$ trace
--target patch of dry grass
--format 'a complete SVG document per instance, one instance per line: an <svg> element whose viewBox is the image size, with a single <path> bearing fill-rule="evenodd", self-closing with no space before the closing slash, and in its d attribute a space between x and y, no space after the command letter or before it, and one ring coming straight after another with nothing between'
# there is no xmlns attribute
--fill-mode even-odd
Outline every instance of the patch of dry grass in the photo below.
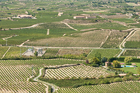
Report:
<svg viewBox="0 0 140 93"><path fill-rule="evenodd" d="M84 53L88 54L91 50L89 49L60 49L57 54L62 56L65 55L69 54L76 55L80 55Z"/></svg>
<svg viewBox="0 0 140 93"><path fill-rule="evenodd" d="M92 31L81 33L77 33L73 34L73 36L68 37L68 36L56 38L51 38L43 39L35 41L31 41L25 44L36 45L44 45L44 47L47 43L49 47L99 47L100 45L105 39L109 33L109 31L104 31L100 30L98 31Z"/></svg>

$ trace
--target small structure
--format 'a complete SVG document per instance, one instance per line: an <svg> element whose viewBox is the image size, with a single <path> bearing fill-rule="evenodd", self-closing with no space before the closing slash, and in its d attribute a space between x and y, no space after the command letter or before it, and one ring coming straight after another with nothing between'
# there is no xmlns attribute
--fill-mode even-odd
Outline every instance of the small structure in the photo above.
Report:
<svg viewBox="0 0 140 93"><path fill-rule="evenodd" d="M33 18L33 16L31 15L19 15L16 17L21 18Z"/></svg>
<svg viewBox="0 0 140 93"><path fill-rule="evenodd" d="M109 62L105 62L105 66L107 67L111 65L111 63Z"/></svg>
<svg viewBox="0 0 140 93"><path fill-rule="evenodd" d="M61 16L63 13L64 12L60 12L59 11L58 16Z"/></svg>
<svg viewBox="0 0 140 93"><path fill-rule="evenodd" d="M97 17L95 16L89 16L83 15L81 16L74 16L73 19L93 19Z"/></svg>
<svg viewBox="0 0 140 93"><path fill-rule="evenodd" d="M83 17L83 19L87 17L83 16L75 16L72 18L76 19L80 19L78 18L82 19Z"/></svg>

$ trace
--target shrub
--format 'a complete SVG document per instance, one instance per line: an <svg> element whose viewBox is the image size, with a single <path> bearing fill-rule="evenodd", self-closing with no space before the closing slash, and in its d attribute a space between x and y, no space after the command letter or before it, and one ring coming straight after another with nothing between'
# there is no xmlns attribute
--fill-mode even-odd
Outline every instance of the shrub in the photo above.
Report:
<svg viewBox="0 0 140 93"><path fill-rule="evenodd" d="M113 67L116 68L120 68L121 66L119 62L120 61L114 60L113 63Z"/></svg>
<svg viewBox="0 0 140 93"><path fill-rule="evenodd" d="M104 79L104 80L101 81L100 84L110 84L109 80Z"/></svg>
<svg viewBox="0 0 140 93"><path fill-rule="evenodd" d="M133 73L132 72L128 72L127 75L127 76L131 76L129 75L133 76Z"/></svg>
<svg viewBox="0 0 140 93"><path fill-rule="evenodd" d="M130 75L129 78L129 80L134 80L134 76Z"/></svg>
<svg viewBox="0 0 140 93"><path fill-rule="evenodd" d="M116 78L115 77L114 82L122 82L122 79L120 78Z"/></svg>
<svg viewBox="0 0 140 93"><path fill-rule="evenodd" d="M113 76L111 75L106 75L105 78L111 78Z"/></svg>
<svg viewBox="0 0 140 93"><path fill-rule="evenodd" d="M121 79L124 81L130 80L129 79L129 78L125 76Z"/></svg>
<svg viewBox="0 0 140 93"><path fill-rule="evenodd" d="M102 75L98 77L100 78L98 79L104 79L103 75Z"/></svg>
<svg viewBox="0 0 140 93"><path fill-rule="evenodd" d="M98 64L93 63L92 66L94 67L98 67Z"/></svg>
<svg viewBox="0 0 140 93"><path fill-rule="evenodd" d="M124 60L125 64L127 65L131 65L131 61L133 60L132 57L126 57Z"/></svg>

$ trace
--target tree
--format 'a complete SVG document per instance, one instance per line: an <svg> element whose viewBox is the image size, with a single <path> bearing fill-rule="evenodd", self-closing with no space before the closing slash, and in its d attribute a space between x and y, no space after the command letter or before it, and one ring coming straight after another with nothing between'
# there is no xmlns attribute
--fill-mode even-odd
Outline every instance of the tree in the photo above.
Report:
<svg viewBox="0 0 140 93"><path fill-rule="evenodd" d="M36 50L34 54L37 58L38 55L38 52Z"/></svg>
<svg viewBox="0 0 140 93"><path fill-rule="evenodd" d="M101 60L101 62L105 63L107 60L106 56L105 58L104 56Z"/></svg>
<svg viewBox="0 0 140 93"><path fill-rule="evenodd" d="M115 60L113 62L113 67L116 68L120 68L121 66L119 61Z"/></svg>
<svg viewBox="0 0 140 93"><path fill-rule="evenodd" d="M2 30L2 27L0 27L0 30Z"/></svg>
<svg viewBox="0 0 140 93"><path fill-rule="evenodd" d="M132 57L125 57L124 61L126 65L131 65L131 61L133 60Z"/></svg>
<svg viewBox="0 0 140 93"><path fill-rule="evenodd" d="M95 55L95 57L99 59L101 62L101 54L97 52Z"/></svg>
<svg viewBox="0 0 140 93"><path fill-rule="evenodd" d="M140 76L140 67L138 67L137 72Z"/></svg>
<svg viewBox="0 0 140 93"><path fill-rule="evenodd" d="M102 63L100 61L97 57L95 57L93 58L91 63L98 64Z"/></svg>

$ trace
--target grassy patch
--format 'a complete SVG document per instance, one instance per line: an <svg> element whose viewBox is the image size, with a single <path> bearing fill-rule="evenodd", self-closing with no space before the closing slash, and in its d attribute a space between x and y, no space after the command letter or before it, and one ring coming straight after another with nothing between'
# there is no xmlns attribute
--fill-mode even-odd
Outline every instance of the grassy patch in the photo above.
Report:
<svg viewBox="0 0 140 93"><path fill-rule="evenodd" d="M140 42L138 41L128 41L125 43L125 47L128 48L140 48Z"/></svg>
<svg viewBox="0 0 140 93"><path fill-rule="evenodd" d="M120 56L136 56L134 57L140 56L140 50L127 50Z"/></svg>
<svg viewBox="0 0 140 93"><path fill-rule="evenodd" d="M3 56L6 51L7 51L8 47L0 47L0 58Z"/></svg>
<svg viewBox="0 0 140 93"><path fill-rule="evenodd" d="M121 19L113 19L111 20L118 21L128 23L135 23L137 22L133 21L133 19L119 18Z"/></svg>
<svg viewBox="0 0 140 93"><path fill-rule="evenodd" d="M90 49L59 49L58 54L59 55L63 56L64 55L70 54L74 55L78 55L78 56L84 53L87 54L90 52Z"/></svg>
<svg viewBox="0 0 140 93"><path fill-rule="evenodd" d="M92 28L105 29L109 29L120 30L124 30L128 29L128 28L119 24L115 23L103 22L105 23L99 23L92 25L83 25L73 24L69 24L76 29L80 30L85 29Z"/></svg>
<svg viewBox="0 0 140 93"><path fill-rule="evenodd" d="M89 54L87 58L90 59L94 57L95 57L95 55L97 52L101 54L101 57L107 57L108 58L116 56L116 54L117 54L121 51L118 49L93 49L91 53Z"/></svg>
<svg viewBox="0 0 140 93"><path fill-rule="evenodd" d="M137 72L138 66L139 68L140 67L140 63L136 63L136 65L137 67L124 67L119 69L124 70L124 72L131 72L135 74L139 74ZM136 62L132 62L130 63L134 63Z"/></svg>
<svg viewBox="0 0 140 93"><path fill-rule="evenodd" d="M74 33L69 34L65 34L69 36L64 36L57 38L51 38L43 39L32 42L29 42L25 44L32 45L41 45L46 46L46 42L48 45L48 46L55 47L99 47L102 42L104 41L107 36L109 32L110 31L103 31L99 30L101 31L91 31L82 33L78 33L72 34Z"/></svg>
<svg viewBox="0 0 140 93"><path fill-rule="evenodd" d="M48 56L56 56L57 53L59 49L50 49L48 48L43 56L47 57Z"/></svg>
<svg viewBox="0 0 140 93"><path fill-rule="evenodd" d="M18 47L11 47L10 49L5 56L5 58L18 57L20 57L20 52L22 57L22 53L23 53L28 49L26 48L20 47L22 48ZM20 49L21 49L21 50L20 51Z"/></svg>

